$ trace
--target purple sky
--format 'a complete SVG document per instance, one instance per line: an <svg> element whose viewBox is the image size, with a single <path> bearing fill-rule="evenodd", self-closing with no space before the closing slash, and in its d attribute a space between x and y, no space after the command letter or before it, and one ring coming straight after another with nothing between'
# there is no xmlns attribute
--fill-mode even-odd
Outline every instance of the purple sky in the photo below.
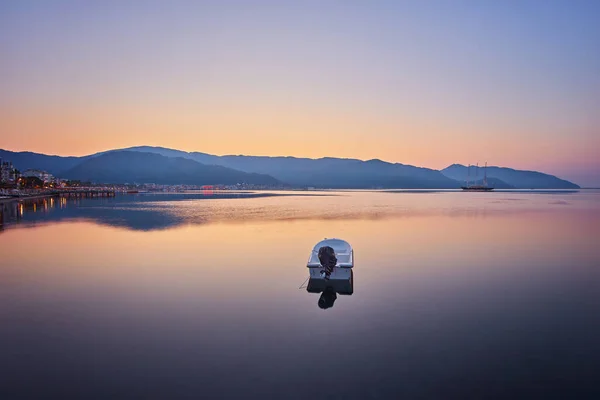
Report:
<svg viewBox="0 0 600 400"><path fill-rule="evenodd" d="M289 155L315 157L330 156L380 159L441 169L452 163L476 163L542 170L584 185L600 185L600 2L596 1L223 1L21 1L0 2L0 148L79 156L112 148L146 144L219 154ZM326 138L332 145L325 149L317 144Z"/></svg>

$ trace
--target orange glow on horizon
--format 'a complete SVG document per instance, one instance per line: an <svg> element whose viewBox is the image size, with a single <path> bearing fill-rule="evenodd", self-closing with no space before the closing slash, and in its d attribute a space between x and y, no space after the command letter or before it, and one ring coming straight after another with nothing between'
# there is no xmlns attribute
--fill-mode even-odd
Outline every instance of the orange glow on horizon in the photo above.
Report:
<svg viewBox="0 0 600 400"><path fill-rule="evenodd" d="M589 140L574 141L567 137L546 138L525 131L505 133L502 127L485 130L485 135L479 133L484 129L477 127L439 126L417 119L377 119L366 114L349 114L312 110L304 112L256 110L249 112L237 111L204 113L159 111L150 109L85 108L81 107L67 112L52 108L21 112L17 109L0 111L0 132L10 132L0 138L0 148L13 151L29 151L62 156L81 156L111 149L145 145L165 147L185 151L196 151L218 155L238 154L262 156L327 157L354 158L365 160L378 158L387 161L439 169L454 163L477 163L547 171L558 170L565 167L589 165L600 150L600 136L589 134ZM518 142L508 137L524 137Z"/></svg>

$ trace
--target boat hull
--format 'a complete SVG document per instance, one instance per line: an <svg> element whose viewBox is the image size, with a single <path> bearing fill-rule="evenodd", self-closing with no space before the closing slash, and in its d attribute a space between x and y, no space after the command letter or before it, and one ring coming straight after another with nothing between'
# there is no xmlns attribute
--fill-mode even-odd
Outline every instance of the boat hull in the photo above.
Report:
<svg viewBox="0 0 600 400"><path fill-rule="evenodd" d="M460 188L464 191L479 192L487 192L495 190L493 189L495 188L487 187L462 187Z"/></svg>
<svg viewBox="0 0 600 400"><path fill-rule="evenodd" d="M338 267L334 267L332 272L328 280L349 280L351 277L351 268ZM310 279L319 280L327 280L321 276L321 272L325 269L322 267L314 268L316 267L310 267L309 270Z"/></svg>
<svg viewBox="0 0 600 400"><path fill-rule="evenodd" d="M352 295L354 290L354 279L352 270L350 270L350 279L340 280L331 280L327 281L323 279L309 279L309 281L306 290L310 293L321 293L331 288L335 293L343 295Z"/></svg>

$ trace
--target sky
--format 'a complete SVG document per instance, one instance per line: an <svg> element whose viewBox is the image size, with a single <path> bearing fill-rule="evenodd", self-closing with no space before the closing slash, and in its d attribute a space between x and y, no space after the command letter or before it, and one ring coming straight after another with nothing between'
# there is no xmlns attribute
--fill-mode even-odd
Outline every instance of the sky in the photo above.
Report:
<svg viewBox="0 0 600 400"><path fill-rule="evenodd" d="M0 148L63 155L84 155L115 148L149 145L215 154L284 155L316 158L325 156L383 160L440 169L454 163L476 163L539 170L586 185L600 185L600 1L555 1L432 1L336 1L332 0L274 1L59 1L2 0L0 6Z"/></svg>

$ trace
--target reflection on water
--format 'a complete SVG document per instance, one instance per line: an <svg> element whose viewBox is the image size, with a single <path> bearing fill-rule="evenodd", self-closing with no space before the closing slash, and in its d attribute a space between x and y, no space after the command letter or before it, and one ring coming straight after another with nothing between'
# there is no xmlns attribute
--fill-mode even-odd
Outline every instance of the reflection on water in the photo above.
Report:
<svg viewBox="0 0 600 400"><path fill-rule="evenodd" d="M352 270L350 271L351 277L347 280L336 279L332 280L317 279L309 278L306 290L310 293L319 293L321 294L318 301L319 308L324 309L332 308L337 299L337 295L352 295L354 291L354 274Z"/></svg>
<svg viewBox="0 0 600 400"><path fill-rule="evenodd" d="M0 204L0 226L5 227L16 224L27 226L60 221L92 221L96 223L142 231L159 230L192 224L197 225L212 223L236 223L276 221L336 220L353 220L426 217L445 215L458 217L481 218L511 214L527 214L548 212L552 207L571 206L576 209L595 209L600 205L597 192L577 192L555 191L537 192L533 195L516 192L507 197L507 193L485 193L477 197L459 192L406 191L402 192L224 192L207 195L201 193L120 195L109 198L47 198Z"/></svg>
<svg viewBox="0 0 600 400"><path fill-rule="evenodd" d="M61 209L67 207L68 199L64 197L46 197L42 198L36 198L17 201L8 201L0 202L0 229L12 223L18 223L22 221L25 214L33 216L37 214L39 219L40 214L46 214L57 207ZM72 199L70 204L74 205L78 204L77 199Z"/></svg>
<svg viewBox="0 0 600 400"><path fill-rule="evenodd" d="M238 221L244 218L266 217L257 210L243 211L237 203L234 207L227 207L225 203L214 204L214 200L248 199L275 196L280 197L286 195L281 193L224 193L207 195L203 193L173 194L120 195L114 198L75 198L55 197L30 199L0 204L0 227L18 224L27 226L59 221L88 220L103 224L137 230L152 230L169 228L191 223L200 224L222 220L233 220ZM206 201L199 210L195 201ZM306 194L293 194L297 196L306 196ZM185 202L193 203L186 206Z"/></svg>
<svg viewBox="0 0 600 400"><path fill-rule="evenodd" d="M18 223L25 225L71 220L91 220L98 223L138 230L146 230L163 229L189 223L203 224L216 217L213 209L220 209L220 206L214 207L214 200L251 199L270 197L280 197L293 195L297 197L312 196L323 196L327 194L253 192L207 192L200 192L169 194L158 193L154 194L126 195L105 198L65 197L52 197L28 199L0 204L0 227ZM206 200L208 206L205 210L193 215L185 215L179 212L183 209L182 203ZM222 217L229 218L236 218L235 210L230 209L225 211Z"/></svg>
<svg viewBox="0 0 600 400"><path fill-rule="evenodd" d="M392 193L342 192L324 196L273 196L221 199L190 195L144 195L62 202L17 205L10 213L0 237L0 399L41 398L129 399L136 398L284 398L311 399L426 398L598 398L597 372L600 368L600 195L584 191L574 194L478 193ZM311 281L305 290L297 289L307 276L306 257L316 242L326 237L340 237L351 243L359 256L350 287L326 286Z"/></svg>

